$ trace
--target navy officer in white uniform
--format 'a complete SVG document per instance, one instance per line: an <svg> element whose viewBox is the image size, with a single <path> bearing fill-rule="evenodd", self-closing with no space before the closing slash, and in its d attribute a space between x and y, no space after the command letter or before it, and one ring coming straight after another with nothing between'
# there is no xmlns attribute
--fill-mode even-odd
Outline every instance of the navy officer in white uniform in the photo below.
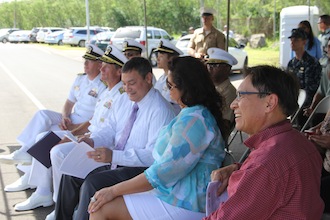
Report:
<svg viewBox="0 0 330 220"><path fill-rule="evenodd" d="M121 81L121 69L123 65L127 60L126 58L118 49L114 48L115 50L110 53L114 54L115 51L117 56L113 56L113 59L108 59L108 56L102 57L101 78L102 81L107 84L107 90L102 93L96 106L93 118L88 122L82 124L77 128L76 128L71 131L73 135L82 135L86 131L85 137L88 136L92 133L103 128L108 122L112 103L121 95L124 93ZM15 205L15 210L23 211L26 210L30 210L40 206L49 206L53 204L53 196L52 192L54 186L54 196L57 197L57 189L61 175L57 169L53 170L53 174L60 177L56 179L52 179L52 168L47 168L38 161L33 159L31 171L28 183L30 185L37 186L36 191L25 201ZM71 149L76 145L72 142L70 142L54 146L54 150L64 145L66 148ZM69 131L54 131L58 136L62 136ZM84 129L88 126L88 130Z"/></svg>
<svg viewBox="0 0 330 220"><path fill-rule="evenodd" d="M160 68L164 70L164 72L157 81L154 85L155 89L158 89L167 101L171 103L174 108L176 114L178 114L179 113L181 109L177 103L170 99L170 92L167 86L167 79L169 71L168 63L174 58L183 54L184 53L173 44L169 41L165 39L162 39L159 44L155 51L157 52L157 62L158 68Z"/></svg>
<svg viewBox="0 0 330 220"><path fill-rule="evenodd" d="M90 120L94 112L95 106L100 94L107 88L100 80L100 74L101 63L97 58L102 56L104 52L94 45L88 45L86 52L83 58L85 58L84 66L85 74L78 74L78 75L72 86L68 97L63 108L62 113L56 112L49 110L38 110L33 117L21 133L17 138L22 147L18 150L8 155L0 155L0 162L7 163L22 163L31 164L32 157L26 151L35 143L37 135L43 132L51 130L71 130L74 126L74 124L78 124Z"/></svg>

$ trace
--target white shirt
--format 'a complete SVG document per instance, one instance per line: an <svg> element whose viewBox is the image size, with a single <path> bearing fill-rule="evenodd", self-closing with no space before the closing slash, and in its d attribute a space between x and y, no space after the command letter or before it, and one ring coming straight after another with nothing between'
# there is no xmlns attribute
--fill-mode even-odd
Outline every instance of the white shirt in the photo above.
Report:
<svg viewBox="0 0 330 220"><path fill-rule="evenodd" d="M174 101L170 98L170 92L166 84L167 75L163 74L157 81L154 85L154 88L158 90L163 96L167 101L171 103L174 109L176 116L181 110L181 109L179 105Z"/></svg>
<svg viewBox="0 0 330 220"><path fill-rule="evenodd" d="M98 100L100 95L106 88L105 84L100 80L100 74L91 81L90 79L89 81L87 74L83 75L78 75L76 79L71 88L68 98L68 100L74 103L75 103L73 113L81 117L86 119L86 121L91 119L93 115L95 108L95 106Z"/></svg>
<svg viewBox="0 0 330 220"><path fill-rule="evenodd" d="M137 116L126 144L124 151L117 150L113 150L112 161L112 163L122 166L130 166L128 167L140 166L149 167L154 161L152 154L153 148L160 129L171 121L175 116L172 106L167 102L159 92L152 87L150 90L141 101L137 103L139 108L137 114ZM107 129L103 129L96 133L92 133L91 137L94 142L94 147L98 147L105 146L111 149L113 149L120 138L123 130L126 124L126 122L131 112L134 102L130 101L127 95L122 95L113 103L108 126Z"/></svg>
<svg viewBox="0 0 330 220"><path fill-rule="evenodd" d="M93 117L90 121L90 125L88 129L91 133L96 132L100 129L104 129L103 128L108 122L109 124L110 110L113 102L120 96L124 93L123 85L122 82L118 82L111 90L108 89L103 92L102 93L96 105L95 110Z"/></svg>

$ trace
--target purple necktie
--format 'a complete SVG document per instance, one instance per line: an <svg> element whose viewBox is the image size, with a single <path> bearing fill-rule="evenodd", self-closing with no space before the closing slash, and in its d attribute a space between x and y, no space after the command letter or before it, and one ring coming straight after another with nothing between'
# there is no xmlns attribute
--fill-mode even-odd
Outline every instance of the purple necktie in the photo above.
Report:
<svg viewBox="0 0 330 220"><path fill-rule="evenodd" d="M115 148L115 150L124 150L125 146L130 134L132 128L135 120L136 120L137 112L139 108L137 104L135 103L133 106L132 112L131 113L127 121L123 131L119 140Z"/></svg>

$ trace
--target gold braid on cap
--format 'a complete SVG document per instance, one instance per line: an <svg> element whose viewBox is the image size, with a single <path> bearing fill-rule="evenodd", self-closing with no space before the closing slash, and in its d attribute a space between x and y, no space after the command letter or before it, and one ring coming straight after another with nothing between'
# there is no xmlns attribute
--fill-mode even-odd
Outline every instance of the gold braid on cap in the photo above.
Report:
<svg viewBox="0 0 330 220"><path fill-rule="evenodd" d="M160 42L156 50L154 51L159 51L173 54L177 54L177 52L170 48L166 47L163 45L163 41L160 41Z"/></svg>
<svg viewBox="0 0 330 220"><path fill-rule="evenodd" d="M94 52L92 46L88 46L86 49L86 52L84 56L83 57L83 58L91 60L97 60L99 56L100 58L101 56L101 55L97 53Z"/></svg>
<svg viewBox="0 0 330 220"><path fill-rule="evenodd" d="M104 55L100 58L99 59L100 61L111 64L116 64L122 67L124 63L116 57L115 56L111 54L112 48L111 46L108 46Z"/></svg>
<svg viewBox="0 0 330 220"><path fill-rule="evenodd" d="M143 49L136 47L132 46L128 46L126 47L125 48L124 46L123 51L130 50L140 51Z"/></svg>
<svg viewBox="0 0 330 220"><path fill-rule="evenodd" d="M208 60L207 63L214 64L223 63L228 64L228 61L226 60L216 59L212 59L212 58Z"/></svg>

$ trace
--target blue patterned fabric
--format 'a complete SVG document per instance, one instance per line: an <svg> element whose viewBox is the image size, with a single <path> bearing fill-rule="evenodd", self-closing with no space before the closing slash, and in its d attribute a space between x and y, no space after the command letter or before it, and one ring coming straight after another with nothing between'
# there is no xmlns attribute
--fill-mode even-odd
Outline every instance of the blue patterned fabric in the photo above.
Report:
<svg viewBox="0 0 330 220"><path fill-rule="evenodd" d="M204 106L187 107L182 109L178 116L173 119L170 123L161 130L157 139L153 153L155 161L145 172L146 177L152 186L157 197L166 202L172 205L199 212L205 212L205 206L206 188L209 181L211 172L220 167L225 155L224 150L225 144L213 115Z"/></svg>

